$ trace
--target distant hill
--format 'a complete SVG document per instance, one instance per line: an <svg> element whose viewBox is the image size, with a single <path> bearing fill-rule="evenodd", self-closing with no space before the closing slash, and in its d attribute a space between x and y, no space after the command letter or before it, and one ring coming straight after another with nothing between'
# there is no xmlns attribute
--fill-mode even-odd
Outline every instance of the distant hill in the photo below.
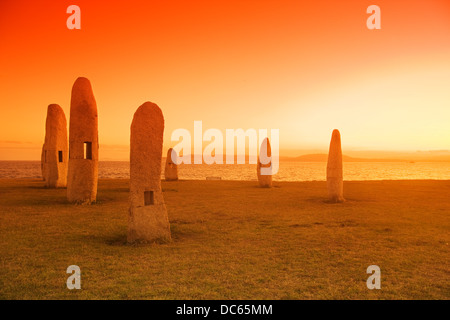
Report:
<svg viewBox="0 0 450 320"><path fill-rule="evenodd" d="M285 161L306 162L325 162L329 159L327 154L306 154L308 155L304 155L296 157L280 157L280 161ZM356 158L344 155L343 156L343 161L346 162L408 162L407 160L393 159L374 159L360 158Z"/></svg>
<svg viewBox="0 0 450 320"><path fill-rule="evenodd" d="M373 153L374 156L362 157L352 157L347 155L343 155L343 161L346 162L412 162L410 163L419 162L450 162L450 156L445 154L441 155L442 154L435 155L431 153L394 153L386 155L390 158L383 158L380 154L380 158L376 157L380 153ZM278 160L285 162L327 162L328 158L328 154L324 153L312 153L299 156L280 156ZM245 157L245 162L248 163L249 161L249 157L247 154ZM194 155L191 155L191 162L194 163ZM237 157L235 154L234 158L235 164L237 161ZM225 160L226 161L224 156L222 156L225 164ZM165 161L166 157L163 157L163 161Z"/></svg>

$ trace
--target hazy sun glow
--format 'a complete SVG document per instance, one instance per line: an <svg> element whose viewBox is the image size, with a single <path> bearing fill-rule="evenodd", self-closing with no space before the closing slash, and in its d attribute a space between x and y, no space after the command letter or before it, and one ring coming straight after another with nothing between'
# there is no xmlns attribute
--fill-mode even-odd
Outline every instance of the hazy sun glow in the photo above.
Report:
<svg viewBox="0 0 450 320"><path fill-rule="evenodd" d="M68 1L44 1L34 2L13 0L0 3L0 99L1 109L0 130L0 159L39 159L43 140L47 105L54 103L61 105L68 119L71 87L78 75L91 79L98 107L99 121L100 159L128 159L129 131L133 113L145 100L157 103L163 111L165 119L165 150L177 143L170 141L171 132L179 127L193 130L193 120L202 120L204 129L255 128L280 129L280 153L296 155L305 149L326 150L333 128L340 128L344 150L437 150L450 149L450 2L446 0L302 1L233 1L116 1L107 5L91 1L77 1L82 17L82 30L67 30L66 25ZM379 4L382 14L382 30L366 29L366 8L371 4Z"/></svg>

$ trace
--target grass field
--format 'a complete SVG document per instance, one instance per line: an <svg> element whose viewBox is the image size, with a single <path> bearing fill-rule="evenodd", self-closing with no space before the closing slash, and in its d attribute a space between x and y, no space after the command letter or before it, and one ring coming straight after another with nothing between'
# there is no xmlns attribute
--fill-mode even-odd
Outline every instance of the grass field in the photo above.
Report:
<svg viewBox="0 0 450 320"><path fill-rule="evenodd" d="M278 182L273 189L257 188L256 182L196 181L162 182L173 238L171 244L131 246L126 244L128 201L128 180L99 180L98 203L89 207L66 204L66 189L45 189L40 180L0 180L0 299L450 299L450 181L411 181L345 182L345 195L348 201L342 204L326 204L326 182ZM381 268L381 290L368 290L366 268L373 263ZM67 267L74 264L81 268L81 290L66 289Z"/></svg>

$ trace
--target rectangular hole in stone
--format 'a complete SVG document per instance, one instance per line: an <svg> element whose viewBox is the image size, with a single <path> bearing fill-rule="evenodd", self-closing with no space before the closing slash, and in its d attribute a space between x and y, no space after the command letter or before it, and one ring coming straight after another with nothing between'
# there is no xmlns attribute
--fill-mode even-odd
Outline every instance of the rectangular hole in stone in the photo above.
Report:
<svg viewBox="0 0 450 320"><path fill-rule="evenodd" d="M154 205L154 192L152 191L144 191L144 202L145 206L152 205Z"/></svg>
<svg viewBox="0 0 450 320"><path fill-rule="evenodd" d="M44 154L44 161L46 164L47 160L47 152L45 149Z"/></svg>
<svg viewBox="0 0 450 320"><path fill-rule="evenodd" d="M84 159L92 159L92 142L84 142Z"/></svg>
<svg viewBox="0 0 450 320"><path fill-rule="evenodd" d="M62 151L58 151L58 158L59 162L63 162L63 152Z"/></svg>

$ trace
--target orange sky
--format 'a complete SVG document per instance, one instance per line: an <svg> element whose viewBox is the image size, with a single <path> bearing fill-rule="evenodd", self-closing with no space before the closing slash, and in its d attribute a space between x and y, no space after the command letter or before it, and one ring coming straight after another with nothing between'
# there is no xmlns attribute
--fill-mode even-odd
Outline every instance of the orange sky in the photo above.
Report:
<svg viewBox="0 0 450 320"><path fill-rule="evenodd" d="M59 103L69 118L71 87L77 76L85 76L91 80L98 106L99 120L100 159L128 159L129 130L133 114L144 101L156 102L162 109L166 120L165 148L175 145L170 139L171 132L179 127L193 130L193 120L203 120L203 129L272 128L280 130L281 155L298 155L303 150L327 150L332 129L337 128L341 130L344 152L367 150L450 150L450 0L416 0L276 1L272 0L182 1L116 1L100 5L98 1L41 1L1 0L0 5L0 160L39 159L44 133L47 104ZM382 14L382 30L366 29L366 8L372 4L380 5ZM66 26L66 9L71 3L81 7L82 30L68 30Z"/></svg>

